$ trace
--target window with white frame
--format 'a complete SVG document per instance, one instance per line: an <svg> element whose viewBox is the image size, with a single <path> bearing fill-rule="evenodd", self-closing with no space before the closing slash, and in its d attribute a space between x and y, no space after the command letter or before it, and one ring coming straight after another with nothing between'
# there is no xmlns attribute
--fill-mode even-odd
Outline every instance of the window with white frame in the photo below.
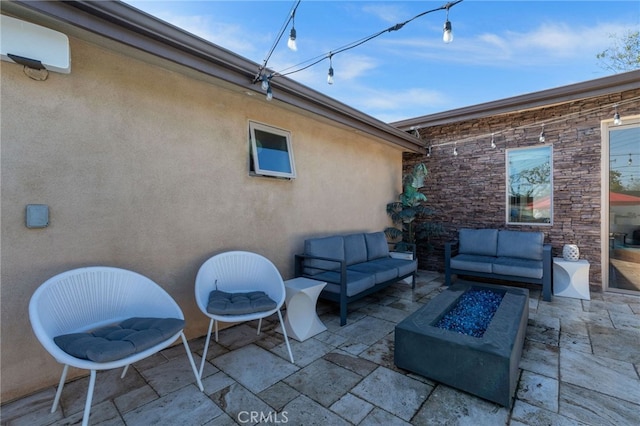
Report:
<svg viewBox="0 0 640 426"><path fill-rule="evenodd" d="M256 122L249 121L250 145L250 174L255 175L291 179L296 177L295 165L291 143L291 136L289 131L284 130Z"/></svg>
<svg viewBox="0 0 640 426"><path fill-rule="evenodd" d="M552 149L551 145L526 148L507 149L506 154L506 163L507 167L506 180L506 195L507 205L506 220L508 224L542 224L551 225L553 216Z"/></svg>

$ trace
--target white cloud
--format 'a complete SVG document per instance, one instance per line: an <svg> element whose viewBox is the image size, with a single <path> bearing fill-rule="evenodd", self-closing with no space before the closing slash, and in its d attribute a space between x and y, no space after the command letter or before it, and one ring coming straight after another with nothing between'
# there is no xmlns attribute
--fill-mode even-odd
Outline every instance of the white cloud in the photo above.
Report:
<svg viewBox="0 0 640 426"><path fill-rule="evenodd" d="M408 18L406 16L407 14L404 8L398 7L397 5L381 4L370 4L363 7L362 11L366 13L377 17L385 22L395 23L404 21Z"/></svg>
<svg viewBox="0 0 640 426"><path fill-rule="evenodd" d="M216 22L207 17L201 16L173 16L168 17L167 21L195 35L241 55L249 57L255 56L255 49L251 39L251 35L247 34L246 29L236 24Z"/></svg>
<svg viewBox="0 0 640 426"><path fill-rule="evenodd" d="M348 87L340 90L336 98L349 105L366 113L387 122L397 121L406 118L415 116L417 111L429 111L447 105L448 100L446 95L436 90L420 88L412 88L401 90L376 89L369 87L357 86L359 87Z"/></svg>
<svg viewBox="0 0 640 426"><path fill-rule="evenodd" d="M177 13L169 9L169 5L164 5L162 1L151 2L139 1L128 1L132 6L142 8L148 13L181 29L236 53L249 58L255 58L256 54L260 55L264 52L256 52L255 43L251 41L265 35L253 34L244 26L215 20L211 15L195 14L191 15L181 13Z"/></svg>
<svg viewBox="0 0 640 426"><path fill-rule="evenodd" d="M410 39L387 41L386 45L397 51L399 46L411 48L415 56L428 60L448 61L472 65L529 66L550 64L550 62L585 60L593 64L596 60L596 54L607 48L611 43L610 34L622 34L627 29L623 24L605 23L590 27L583 26L577 27L561 23L550 24L544 23L527 32L508 30L501 33L497 32L483 33L473 37L467 37L462 33L458 33L454 42L448 45L425 39Z"/></svg>

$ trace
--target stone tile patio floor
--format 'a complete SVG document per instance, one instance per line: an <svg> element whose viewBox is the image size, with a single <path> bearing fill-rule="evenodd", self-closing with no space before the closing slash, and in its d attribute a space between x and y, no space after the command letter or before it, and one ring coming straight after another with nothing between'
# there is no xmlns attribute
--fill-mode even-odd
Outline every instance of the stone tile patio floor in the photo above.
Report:
<svg viewBox="0 0 640 426"><path fill-rule="evenodd" d="M253 424L332 425L504 425L640 425L640 297L609 293L592 293L592 301L556 297L545 303L536 287L530 287L530 313L524 351L520 364L521 373L515 403L509 409L399 369L393 363L394 326L443 290L441 274L421 270L415 291L400 282L350 308L347 326L340 327L336 306L319 300L317 310L328 330L304 342L291 341L296 365L289 362L282 335L276 331L277 316L264 323L262 335L256 336L256 323L241 324L220 332L220 343L212 342L203 376L204 394L197 388L182 346L175 346L134 365L123 380L119 378L121 371L98 372L90 424L113 425L220 425ZM80 423L89 378L82 378L66 384L59 409L54 414L49 413L55 392L53 387L1 406L2 425L59 425ZM203 337L189 341L197 364L204 341Z"/></svg>

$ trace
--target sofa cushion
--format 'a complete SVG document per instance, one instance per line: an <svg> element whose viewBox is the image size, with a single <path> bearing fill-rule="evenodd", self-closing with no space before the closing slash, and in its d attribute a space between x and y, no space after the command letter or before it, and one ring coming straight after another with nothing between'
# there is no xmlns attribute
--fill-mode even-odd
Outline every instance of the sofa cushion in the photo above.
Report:
<svg viewBox="0 0 640 426"><path fill-rule="evenodd" d="M185 320L174 318L142 318L136 317L123 321L118 324L102 327L89 332L61 335L54 338L54 342L64 351L73 357L99 362L108 362L122 359L139 352L141 352L167 340L184 328Z"/></svg>
<svg viewBox="0 0 640 426"><path fill-rule="evenodd" d="M305 254L309 255L329 258L344 261L344 240L342 236L331 236L329 237L309 239L305 240ZM323 269L327 269L332 270L341 268L340 267L339 263L314 259L305 260L305 274L314 275L323 272ZM313 269L315 268L323 268L321 269Z"/></svg>
<svg viewBox="0 0 640 426"><path fill-rule="evenodd" d="M242 315L272 310L277 307L277 303L273 300L263 291L258 291L237 293L233 293L215 290L210 293L207 308L208 312L215 315Z"/></svg>
<svg viewBox="0 0 640 426"><path fill-rule="evenodd" d="M542 260L543 256L543 250L544 234L541 232L530 232L518 231L500 230L498 236L498 245L497 256L535 260Z"/></svg>
<svg viewBox="0 0 640 426"><path fill-rule="evenodd" d="M461 254L451 258L450 263L451 268L468 271L488 273L496 272L492 268L492 263L496 258L493 256L485 256L466 254Z"/></svg>
<svg viewBox="0 0 640 426"><path fill-rule="evenodd" d="M373 261L365 262L349 266L348 269L350 271L354 271L374 275L376 284L392 280L398 277L398 272L397 268L386 265L380 264ZM383 258L378 260L384 260Z"/></svg>
<svg viewBox="0 0 640 426"><path fill-rule="evenodd" d="M369 233L365 234L365 237L367 249L367 260L371 260L390 256L389 255L389 250L387 241L385 236L383 232L376 232L374 233Z"/></svg>
<svg viewBox="0 0 640 426"><path fill-rule="evenodd" d="M344 236L344 243L345 259L347 266L360 263L367 261L367 248L364 233L360 233L358 234L353 234Z"/></svg>
<svg viewBox="0 0 640 426"><path fill-rule="evenodd" d="M375 276L372 274L367 274L359 272L347 270L346 274L347 276L347 284L346 295L350 297L374 286L375 284ZM339 294L340 292L340 273L338 272L328 271L330 272L323 272L314 276L314 279L327 282L327 284L322 291L326 291Z"/></svg>
<svg viewBox="0 0 640 426"><path fill-rule="evenodd" d="M543 277L543 262L535 260L525 259L510 257L499 257L494 261L493 268L493 272L499 274L539 279Z"/></svg>
<svg viewBox="0 0 640 426"><path fill-rule="evenodd" d="M458 253L461 254L488 256L496 256L498 239L498 229L468 229L464 228L459 230L459 246Z"/></svg>
<svg viewBox="0 0 640 426"><path fill-rule="evenodd" d="M386 268L393 268L397 269L397 275L398 277L407 275L416 272L417 268L417 260L395 259L396 258L382 258L373 260L367 263L380 265Z"/></svg>

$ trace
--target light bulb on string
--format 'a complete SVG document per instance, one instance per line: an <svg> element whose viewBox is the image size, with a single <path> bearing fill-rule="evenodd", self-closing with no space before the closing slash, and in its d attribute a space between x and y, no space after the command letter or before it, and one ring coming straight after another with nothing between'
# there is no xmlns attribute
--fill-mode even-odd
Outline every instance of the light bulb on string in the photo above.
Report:
<svg viewBox="0 0 640 426"><path fill-rule="evenodd" d="M273 94L271 86L269 85L267 89L266 98L267 101L271 101L273 98Z"/></svg>
<svg viewBox="0 0 640 426"><path fill-rule="evenodd" d="M293 51L297 51L297 45L296 38L297 34L295 29L296 28L292 27L290 33L289 40L288 38L287 44L288 48Z"/></svg>
<svg viewBox="0 0 640 426"><path fill-rule="evenodd" d="M454 147L453 154L454 156L458 156L457 146L454 143Z"/></svg>
<svg viewBox="0 0 640 426"><path fill-rule="evenodd" d="M630 166L632 165L632 155L630 152L629 157L627 164Z"/></svg>
<svg viewBox="0 0 640 426"><path fill-rule="evenodd" d="M494 149L496 148L495 139L494 133L492 133L491 138L491 148Z"/></svg>
<svg viewBox="0 0 640 426"><path fill-rule="evenodd" d="M615 105L615 110L613 123L617 126L622 124L622 121L619 113L617 109L617 105Z"/></svg>
<svg viewBox="0 0 640 426"><path fill-rule="evenodd" d="M539 135L539 142L544 143L546 140L546 135L544 129L544 125L542 125L542 129Z"/></svg>
<svg viewBox="0 0 640 426"><path fill-rule="evenodd" d="M327 76L327 83L330 85L334 84L334 71L332 65L332 55L329 56L330 61L330 65Z"/></svg>
<svg viewBox="0 0 640 426"><path fill-rule="evenodd" d="M431 157L431 146L428 147L427 158L429 158Z"/></svg>
<svg viewBox="0 0 640 426"><path fill-rule="evenodd" d="M261 81L262 79L261 86L262 90L263 90L267 91L270 85L268 76L265 73L264 75L263 73Z"/></svg>
<svg viewBox="0 0 640 426"><path fill-rule="evenodd" d="M451 22L448 20L449 8L447 8L446 21L444 24L443 29L443 42L448 44L452 42L453 40L453 35Z"/></svg>
<svg viewBox="0 0 640 426"><path fill-rule="evenodd" d="M295 11L297 9L297 5L295 10L294 9L291 16L292 26L287 44L288 48L293 51L297 51L297 44L296 40L297 36L297 33L295 29Z"/></svg>

